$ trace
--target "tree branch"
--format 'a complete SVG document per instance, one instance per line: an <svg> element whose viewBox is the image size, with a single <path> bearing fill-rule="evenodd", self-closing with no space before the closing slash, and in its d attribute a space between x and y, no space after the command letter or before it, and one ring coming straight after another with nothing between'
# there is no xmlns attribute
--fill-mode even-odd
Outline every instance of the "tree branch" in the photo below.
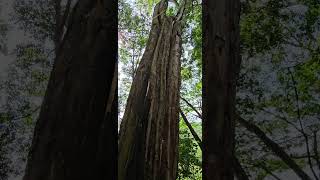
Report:
<svg viewBox="0 0 320 180"><path fill-rule="evenodd" d="M255 134L271 149L273 153L286 163L301 179L306 180L311 180L311 178L297 165L295 161L291 159L289 155L276 143L271 140L259 127L243 119L242 117L238 116L238 122L246 128L246 129Z"/></svg>
<svg viewBox="0 0 320 180"><path fill-rule="evenodd" d="M278 144L274 142L269 138L266 135L260 128L248 122L241 117L239 117L238 120L244 127L251 132L252 132L258 136L270 149L288 165L296 174L304 180L311 180L311 178L294 162L291 158ZM189 106L202 118L202 116L200 112L196 110L196 108L191 105L187 100L181 97L182 100ZM180 108L180 112L183 118L190 130L190 132L192 127L191 125L187 120L187 119L183 113ZM194 137L202 149L201 144L201 139L200 141L200 145L197 140L196 136L200 139L197 135L196 133ZM237 164L236 160L234 164ZM188 125L189 123L190 127Z"/></svg>
<svg viewBox="0 0 320 180"><path fill-rule="evenodd" d="M277 176L273 173L273 172L268 169L268 167L264 166L266 165L262 163L258 163L257 166L261 168L266 172L272 176L274 178L278 180L282 180Z"/></svg>
<svg viewBox="0 0 320 180"><path fill-rule="evenodd" d="M235 156L233 160L233 164L238 180L249 180L248 176L242 167L239 161ZM188 120L183 112L180 107L179 111L183 119L190 131L194 138L197 142L202 152L202 149L203 151L202 142L200 138L197 134L195 130L193 128L191 124ZM201 114L200 115L201 117Z"/></svg>
<svg viewBox="0 0 320 180"><path fill-rule="evenodd" d="M180 107L179 109L180 113L182 117L182 118L186 124L194 138L197 142L201 150L203 150L202 143L201 139L200 138L197 134L195 130L193 128L191 124L187 119L185 115L181 109Z"/></svg>
<svg viewBox="0 0 320 180"><path fill-rule="evenodd" d="M233 165L234 163L234 169L238 180L249 180L249 178L245 171L242 167L241 163L239 162L238 158L234 157L233 161L234 159Z"/></svg>
<svg viewBox="0 0 320 180"><path fill-rule="evenodd" d="M184 98L180 96L181 99L191 108L193 109L191 110L194 110L201 120L202 118L202 114L190 103Z"/></svg>
<svg viewBox="0 0 320 180"><path fill-rule="evenodd" d="M13 121L18 120L29 117L30 116L34 113L38 111L41 107L42 106L39 106L37 107L33 110L30 112L18 117L16 117L13 119L11 120Z"/></svg>
<svg viewBox="0 0 320 180"><path fill-rule="evenodd" d="M296 86L297 84L291 71L289 67L288 70L288 71L291 77L293 85L295 95L297 110L298 119L300 126L301 132L303 135L305 139L305 144L307 152L308 158L308 163L311 170L316 180L320 180L319 179L316 174L313 167L311 158L310 154L309 141L308 135L305 133L301 118L300 108L299 103L299 96L298 91Z"/></svg>

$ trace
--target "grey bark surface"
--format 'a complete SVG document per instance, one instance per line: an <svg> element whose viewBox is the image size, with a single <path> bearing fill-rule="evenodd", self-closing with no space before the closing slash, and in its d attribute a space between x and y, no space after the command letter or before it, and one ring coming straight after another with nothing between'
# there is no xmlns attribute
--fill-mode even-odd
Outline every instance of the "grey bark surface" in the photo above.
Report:
<svg viewBox="0 0 320 180"><path fill-rule="evenodd" d="M161 1L155 6L151 29L145 51L135 75L131 88L122 122L121 124L118 151L118 180L175 180L177 172L178 146L179 97L180 85L180 61L182 44L181 43L181 12L173 17L166 15L167 1Z"/></svg>
<svg viewBox="0 0 320 180"><path fill-rule="evenodd" d="M104 0L79 0L73 10L68 23L68 30L59 47L46 92L35 128L33 140L23 180L69 180L73 179L82 180L94 179L105 180L116 179L117 148L117 65L117 23L115 17L117 17L117 2Z"/></svg>
<svg viewBox="0 0 320 180"><path fill-rule="evenodd" d="M236 86L236 81L240 66L239 22L240 10L240 4L239 0L204 0L203 3L203 48L203 99L202 113L203 119L202 123L203 129L203 134L202 138L203 146L203 180L229 180L234 179L233 161L234 153L235 104Z"/></svg>

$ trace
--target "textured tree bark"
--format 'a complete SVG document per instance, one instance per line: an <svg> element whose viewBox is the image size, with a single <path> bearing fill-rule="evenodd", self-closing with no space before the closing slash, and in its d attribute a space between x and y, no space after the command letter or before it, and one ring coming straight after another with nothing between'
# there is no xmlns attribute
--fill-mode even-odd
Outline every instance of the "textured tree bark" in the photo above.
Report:
<svg viewBox="0 0 320 180"><path fill-rule="evenodd" d="M79 0L73 9L66 34L60 46L50 78L37 123L35 129L34 136L25 173L24 180L69 180L73 179L82 180L95 179L104 180L116 179L117 148L117 67L117 24L116 20L117 14L117 1L97 0Z"/></svg>
<svg viewBox="0 0 320 180"><path fill-rule="evenodd" d="M234 171L232 167L233 163L234 145L235 104L236 84L236 79L240 65L239 21L240 9L240 4L239 0L204 0L203 3L203 73L203 180L227 180L234 179Z"/></svg>
<svg viewBox="0 0 320 180"><path fill-rule="evenodd" d="M167 2L163 0L157 4L154 11L152 25L147 46L138 68L132 84L120 130L118 166L118 180L175 180L177 171L178 141L179 100L180 80L181 32L181 16L170 17L166 16Z"/></svg>
<svg viewBox="0 0 320 180"><path fill-rule="evenodd" d="M299 166L295 161L291 159L289 155L276 143L271 140L259 127L253 124L252 124L240 117L239 116L238 120L241 125L243 125L246 129L255 134L259 137L261 141L265 143L272 151L275 155L279 157L285 163L303 180L311 180L311 179Z"/></svg>

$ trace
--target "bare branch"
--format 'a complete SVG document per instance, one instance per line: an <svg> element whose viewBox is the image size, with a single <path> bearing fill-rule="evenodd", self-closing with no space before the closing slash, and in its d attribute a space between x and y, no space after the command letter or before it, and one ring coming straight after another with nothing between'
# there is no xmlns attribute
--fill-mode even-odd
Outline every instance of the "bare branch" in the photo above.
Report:
<svg viewBox="0 0 320 180"><path fill-rule="evenodd" d="M248 176L242 167L239 161L235 156L233 160L233 164L238 180L249 180ZM198 136L196 132L193 128L191 124L188 120L183 112L180 107L180 113L183 119L190 131L194 138L197 142L201 150L203 149L202 146L202 142L199 136Z"/></svg>
<svg viewBox="0 0 320 180"><path fill-rule="evenodd" d="M282 180L280 178L271 171L267 168L269 167L266 167L263 163L260 163L256 165L258 166L263 169L263 170L269 174L274 178L278 180Z"/></svg>
<svg viewBox="0 0 320 180"><path fill-rule="evenodd" d="M190 107L196 112L200 119L201 118L202 120L202 114L190 103L184 98L180 96L181 99Z"/></svg>
<svg viewBox="0 0 320 180"><path fill-rule="evenodd" d="M312 164L311 156L310 155L309 140L308 135L305 133L304 128L302 122L300 110L299 101L299 96L298 92L297 87L296 88L297 83L294 78L293 74L290 69L289 67L288 70L288 71L291 77L293 85L296 101L297 111L298 119L300 126L301 132L304 136L305 140L305 144L307 152L308 158L308 163L311 170L316 180L320 180L319 179L316 174Z"/></svg>
<svg viewBox="0 0 320 180"><path fill-rule="evenodd" d="M238 122L243 125L246 129L255 134L268 146L273 153L277 156L293 170L298 176L304 180L311 180L311 179L298 165L295 161L291 159L289 155L276 143L269 138L259 127L243 119L242 117L238 116Z"/></svg>
<svg viewBox="0 0 320 180"><path fill-rule="evenodd" d="M202 146L202 142L200 138L197 134L195 130L193 128L191 124L187 119L185 115L181 109L181 107L179 110L182 117L182 118L186 124L194 138L197 142L201 150L203 149Z"/></svg>
<svg viewBox="0 0 320 180"><path fill-rule="evenodd" d="M238 180L249 180L249 178L247 174L241 165L241 164L238 159L239 158L234 157L233 161L234 160L233 164L234 162L234 167L236 175Z"/></svg>

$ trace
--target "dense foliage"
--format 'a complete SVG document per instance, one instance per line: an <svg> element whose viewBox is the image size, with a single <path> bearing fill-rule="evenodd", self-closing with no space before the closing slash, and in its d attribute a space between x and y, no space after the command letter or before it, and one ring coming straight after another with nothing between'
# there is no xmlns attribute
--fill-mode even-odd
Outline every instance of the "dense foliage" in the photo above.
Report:
<svg viewBox="0 0 320 180"><path fill-rule="evenodd" d="M0 177L4 179L20 178L23 174L31 141L33 134L33 130L40 107L43 96L46 89L47 83L53 63L54 55L53 36L55 24L54 17L55 13L52 1L48 0L38 1L27 0L19 1L21 0L5 4L9 14L8 24L10 31L16 33L16 36L21 37L21 40L13 43L12 47L5 57L10 60L6 71L6 75L1 80L2 95L1 108L1 123L0 127L6 132L5 140L6 144L2 147L6 149L6 156L8 160L5 167L0 168L0 172L4 175ZM13 41L8 38L8 42Z"/></svg>
<svg viewBox="0 0 320 180"><path fill-rule="evenodd" d="M319 61L318 57L319 49L318 37L319 17L319 1L276 1L272 0L261 2L252 0L243 3L241 19L242 67L241 75L238 84L238 110L241 115L260 127L273 141L278 143L303 169L307 170L310 177L319 178L319 157L314 157L319 151L316 147L319 143L318 139L319 123L319 91L317 90L319 82ZM271 176L285 177L284 174L291 174L286 165L259 140L242 129L238 127L237 146L237 155L241 157L248 173L253 177L260 179Z"/></svg>

